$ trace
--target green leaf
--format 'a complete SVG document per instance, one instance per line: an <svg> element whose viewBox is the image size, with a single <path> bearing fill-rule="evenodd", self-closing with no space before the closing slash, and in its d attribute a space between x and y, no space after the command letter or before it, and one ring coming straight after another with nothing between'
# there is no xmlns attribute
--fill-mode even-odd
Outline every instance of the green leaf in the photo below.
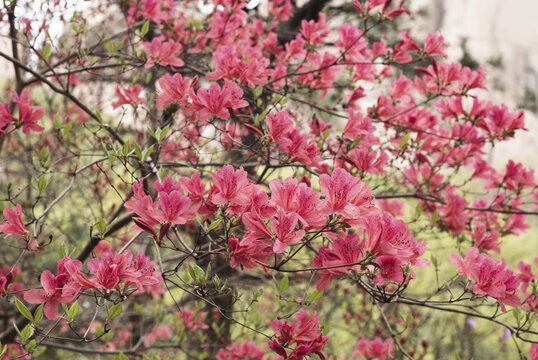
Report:
<svg viewBox="0 0 538 360"><path fill-rule="evenodd" d="M108 315L109 319L113 319L120 315L122 313L123 307L122 302L119 303L114 305L108 310Z"/></svg>
<svg viewBox="0 0 538 360"><path fill-rule="evenodd" d="M150 133L153 138L156 138L156 133L152 130L150 126L147 126L147 129L149 133ZM159 130L158 128L157 131Z"/></svg>
<svg viewBox="0 0 538 360"><path fill-rule="evenodd" d="M95 224L98 230L100 235L103 236L106 234L107 228L106 221L104 218L100 217Z"/></svg>
<svg viewBox="0 0 538 360"><path fill-rule="evenodd" d="M208 233L213 230L221 224L222 220L223 219L219 219L217 220L212 223L211 224L207 229L206 233Z"/></svg>
<svg viewBox="0 0 538 360"><path fill-rule="evenodd" d="M62 243L58 245L58 251L60 258L64 258L68 253L68 249L66 244Z"/></svg>
<svg viewBox="0 0 538 360"><path fill-rule="evenodd" d="M434 224L438 221L439 215L438 211L436 210L435 210L432 216L432 224Z"/></svg>
<svg viewBox="0 0 538 360"><path fill-rule="evenodd" d="M123 155L126 156L129 154L130 150L130 146L128 142L125 142L125 143L122 150Z"/></svg>
<svg viewBox="0 0 538 360"><path fill-rule="evenodd" d="M410 138L410 133L407 133L402 139L400 143L400 148L404 148L408 142Z"/></svg>
<svg viewBox="0 0 538 360"><path fill-rule="evenodd" d="M147 20L143 25L140 31L140 35L143 37L148 33L150 24L149 20Z"/></svg>
<svg viewBox="0 0 538 360"><path fill-rule="evenodd" d="M79 307L78 300L74 302L69 309L68 313L69 321L72 321L74 317L78 314L79 310Z"/></svg>
<svg viewBox="0 0 538 360"><path fill-rule="evenodd" d="M144 161L150 156L154 148L154 145L152 145L147 149L145 149L142 153L142 155L141 160Z"/></svg>
<svg viewBox="0 0 538 360"><path fill-rule="evenodd" d="M33 339L25 346L25 350L26 350L31 353L32 353L35 348L37 347L37 343L36 343L35 339Z"/></svg>
<svg viewBox="0 0 538 360"><path fill-rule="evenodd" d="M104 123L103 122L102 114L98 111L100 110L96 110L95 113L97 119L100 124Z"/></svg>
<svg viewBox="0 0 538 360"><path fill-rule="evenodd" d="M461 360L461 359L458 353L454 353L455 360Z"/></svg>
<svg viewBox="0 0 538 360"><path fill-rule="evenodd" d="M61 128L62 124L62 120L60 116L57 113L54 117L53 122L55 126L57 129Z"/></svg>
<svg viewBox="0 0 538 360"><path fill-rule="evenodd" d="M521 315L521 310L518 308L516 307L512 309L514 318L515 318L518 323L519 323L522 313Z"/></svg>
<svg viewBox="0 0 538 360"><path fill-rule="evenodd" d="M261 86L257 86L257 87L253 89L253 93L255 97L256 98L257 98L261 95L263 91L263 87Z"/></svg>
<svg viewBox="0 0 538 360"><path fill-rule="evenodd" d="M125 354L121 353L114 355L114 360L129 360L128 358Z"/></svg>
<svg viewBox="0 0 538 360"><path fill-rule="evenodd" d="M316 291L313 292L311 296L311 301L314 301L322 297L322 296L324 292L322 291L320 292L316 290Z"/></svg>
<svg viewBox="0 0 538 360"><path fill-rule="evenodd" d="M140 148L139 146L135 141L134 145L135 153L140 160L142 160L142 153Z"/></svg>
<svg viewBox="0 0 538 360"><path fill-rule="evenodd" d="M38 188L39 179L33 176L32 176L31 180L31 184L32 188L35 188L33 189L38 190L39 186Z"/></svg>
<svg viewBox="0 0 538 360"><path fill-rule="evenodd" d="M196 264L190 263L189 266L189 272L194 281L197 283L205 285L206 283L204 270L199 266Z"/></svg>
<svg viewBox="0 0 538 360"><path fill-rule="evenodd" d="M288 289L289 285L289 280L287 275L281 279L281 280L278 287L279 293L282 293Z"/></svg>
<svg viewBox="0 0 538 360"><path fill-rule="evenodd" d="M438 268L438 261L436 257L432 254L431 257L431 262L434 267L434 268Z"/></svg>
<svg viewBox="0 0 538 360"><path fill-rule="evenodd" d="M115 49L115 47L112 41L108 41L106 45L107 49L110 53L113 53Z"/></svg>
<svg viewBox="0 0 538 360"><path fill-rule="evenodd" d="M1 347L0 356L1 358L7 351L7 345L5 345L2 347L0 342L0 349Z"/></svg>
<svg viewBox="0 0 538 360"><path fill-rule="evenodd" d="M44 304L41 304L36 310L34 314L34 324L39 324L43 317L44 308Z"/></svg>
<svg viewBox="0 0 538 360"><path fill-rule="evenodd" d="M44 58L48 58L50 54L51 50L51 47L49 43L48 43L44 46L42 54Z"/></svg>
<svg viewBox="0 0 538 360"><path fill-rule="evenodd" d="M159 142L163 141L166 137L170 129L170 125L167 125L167 126L163 128L161 132L158 140Z"/></svg>
<svg viewBox="0 0 538 360"><path fill-rule="evenodd" d="M26 325L21 332L21 337L23 341L25 341L29 339L34 333L34 329L32 325Z"/></svg>
<svg viewBox="0 0 538 360"><path fill-rule="evenodd" d="M65 136L69 135L70 132L72 128L73 124L72 122L68 122L65 126L62 131L63 135Z"/></svg>
<svg viewBox="0 0 538 360"><path fill-rule="evenodd" d="M16 331L19 335L20 337L21 335L21 333L18 327L15 322L16 321L13 321L13 325Z"/></svg>
<svg viewBox="0 0 538 360"><path fill-rule="evenodd" d="M38 184L38 189L40 193L44 191L46 189L47 185L47 180L44 175L39 179Z"/></svg>
<svg viewBox="0 0 538 360"><path fill-rule="evenodd" d="M16 306L19 311L24 317L33 322L34 320L34 319L31 313L27 307L16 297L14 297Z"/></svg>

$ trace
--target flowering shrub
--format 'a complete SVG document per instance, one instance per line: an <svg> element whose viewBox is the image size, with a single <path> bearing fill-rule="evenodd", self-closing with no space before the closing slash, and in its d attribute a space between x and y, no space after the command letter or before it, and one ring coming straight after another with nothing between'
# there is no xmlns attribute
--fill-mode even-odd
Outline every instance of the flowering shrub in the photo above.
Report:
<svg viewBox="0 0 538 360"><path fill-rule="evenodd" d="M423 40L403 30L393 39L383 29L411 15L404 1L354 0L352 7L311 0L300 9L289 0L216 0L209 2L158 0L103 1L112 20L94 24L91 10L70 13L63 1L45 2L41 28L21 10L27 5L22 1L5 2L3 12L14 50L0 55L13 66L15 80L6 84L0 109L0 144L3 172L0 176L2 252L0 256L0 311L6 325L0 329L1 358L69 358L78 352L113 358L255 360L431 358L473 358L475 353L464 344L485 323L515 341L497 351L480 344L485 357L527 353L536 359L538 334L534 321L538 306L537 273L523 260L515 266L504 259L509 238L528 231L538 203L538 192L533 170L511 160L500 171L485 161L487 149L525 130L524 113L484 100L486 73L448 61L443 36L429 33ZM61 39L49 35L56 13L69 25ZM437 329L455 332L453 345L442 341Z"/></svg>

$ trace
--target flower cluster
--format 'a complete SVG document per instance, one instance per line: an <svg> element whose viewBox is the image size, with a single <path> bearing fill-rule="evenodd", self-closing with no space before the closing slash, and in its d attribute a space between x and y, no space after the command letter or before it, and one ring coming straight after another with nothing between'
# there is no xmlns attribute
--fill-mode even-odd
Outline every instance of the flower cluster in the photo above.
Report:
<svg viewBox="0 0 538 360"><path fill-rule="evenodd" d="M23 289L23 285L20 281L20 268L18 267L11 268L10 266L5 265L0 268L0 297L4 297L10 294L18 294Z"/></svg>
<svg viewBox="0 0 538 360"><path fill-rule="evenodd" d="M394 342L390 339L386 339L384 340L378 337L372 339L360 338L355 346L355 350L352 355L360 358L364 357L369 359L373 359L384 360L388 358L394 358L392 353L394 346Z"/></svg>
<svg viewBox="0 0 538 360"><path fill-rule="evenodd" d="M16 128L22 127L24 134L29 134L31 131L40 132L44 130L44 128L36 123L44 116L46 111L45 107L35 106L31 104L31 95L29 90L25 90L20 95L13 91L13 102L18 105L18 117L13 116L10 111L9 104L10 103L0 104L0 136L4 133L10 125L15 125Z"/></svg>
<svg viewBox="0 0 538 360"><path fill-rule="evenodd" d="M538 272L533 273L531 265L521 261L518 264L520 287L520 291L522 295L523 301L522 308L528 311L538 312ZM538 256L534 261L535 266L538 267Z"/></svg>
<svg viewBox="0 0 538 360"><path fill-rule="evenodd" d="M244 359L259 360L263 360L263 356L265 355L265 351L258 346L257 346L255 342L245 341L241 343L234 343L224 349L219 349L219 350L216 356L216 360L240 360Z"/></svg>
<svg viewBox="0 0 538 360"><path fill-rule="evenodd" d="M189 220L193 219L196 211L200 205L204 192L205 184L200 182L200 178L198 172L190 178L182 178L179 183L175 183L173 179L169 177L163 179L162 183L157 181L156 186L159 196L159 200L155 201L143 191L143 180L134 183L133 188L134 198L125 203L125 207L138 215L133 219L136 225L135 230L140 230L147 231L160 239L162 239L173 225L184 224ZM156 225L160 225L159 236L155 229ZM188 192L188 196L182 194Z"/></svg>
<svg viewBox="0 0 538 360"><path fill-rule="evenodd" d="M276 335L276 339L269 341L269 347L279 355L281 360L300 360L304 359L311 354L317 354L321 359L325 359L322 351L328 340L327 336L322 335L318 317L316 311L311 315L304 309L300 308L296 315L296 322L290 324L286 321L275 320L271 323L271 327ZM293 350L288 354L286 347L291 347L294 346Z"/></svg>
<svg viewBox="0 0 538 360"><path fill-rule="evenodd" d="M507 267L504 258L501 263L486 254L480 253L476 247L470 247L463 259L460 254L452 254L450 258L452 262L458 269L458 273L466 276L468 280L473 282L472 292L480 296L489 296L498 300L500 306L503 312L507 310L504 304L517 307L521 305L521 301L517 295L520 280L511 268Z"/></svg>
<svg viewBox="0 0 538 360"><path fill-rule="evenodd" d="M29 232L26 227L22 219L22 206L19 204L17 204L14 209L8 207L4 208L3 213L5 220L4 224L0 224L0 233L6 234L4 238L6 238L10 235L15 235L26 243L26 248L31 249L36 249L36 239L31 237Z"/></svg>
<svg viewBox="0 0 538 360"><path fill-rule="evenodd" d="M83 266L79 260L74 260L66 256L57 263L57 276L48 270L42 272L40 280L43 289L32 289L25 292L24 297L25 301L32 304L44 304L44 314L49 319L57 318L59 304L73 302L81 290L89 289L94 290L98 295L110 297L110 290L116 290L121 297L133 293L128 289L133 285L137 291L144 291L144 287L162 283L161 274L155 271L155 265L145 256L138 252L134 259L132 253L128 251L121 254L115 254L111 252L106 252L99 258L94 258L88 264L88 270L94 276L89 278L81 271Z"/></svg>
<svg viewBox="0 0 538 360"><path fill-rule="evenodd" d="M376 266L370 268L370 273L373 277L374 284L380 287L389 281L398 284L408 281L407 275L412 275L411 266L426 266L430 263L425 259L418 259L425 251L425 244L417 241L411 234L407 226L403 221L395 219L389 214L385 212L379 215L368 216L365 220L365 238L361 241L359 235L348 235L344 238L337 239L330 248L326 247L321 248L313 263L315 267L323 269L318 271L320 279L316 284L318 291L324 290L334 278L344 275L349 271L359 272L363 265L368 265L370 261L375 261ZM374 259L368 257L373 255Z"/></svg>

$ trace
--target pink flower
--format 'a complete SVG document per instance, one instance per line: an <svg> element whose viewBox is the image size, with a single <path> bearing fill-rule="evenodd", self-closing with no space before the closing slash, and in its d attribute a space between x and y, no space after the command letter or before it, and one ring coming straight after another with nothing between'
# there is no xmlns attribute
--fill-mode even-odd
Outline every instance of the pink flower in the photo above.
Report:
<svg viewBox="0 0 538 360"><path fill-rule="evenodd" d="M372 123L372 119L368 117L363 117L361 113L350 108L349 115L349 119L345 126L343 130L343 134L344 138L354 141L355 139L360 138L360 142L361 146L367 147L373 145L377 145L381 143L378 137L374 135L376 128Z"/></svg>
<svg viewBox="0 0 538 360"><path fill-rule="evenodd" d="M160 212L158 208L159 204L157 202L153 202L152 198L143 191L143 179L133 184L134 198L131 199L125 202L124 207L138 215L138 217L132 218L136 225L130 231L146 231L156 236L158 235L153 228L159 223Z"/></svg>
<svg viewBox="0 0 538 360"><path fill-rule="evenodd" d="M458 267L458 274L465 274L468 279L474 282L473 289L473 293L482 296L489 296L497 299L503 312L506 311L505 304L512 306L520 306L522 301L516 296L520 280L510 267L506 267L505 261L500 262L492 258L486 254L480 254L476 248L471 247L467 252L464 260L459 254L451 254L450 259L454 265Z"/></svg>
<svg viewBox="0 0 538 360"><path fill-rule="evenodd" d="M187 329L194 332L198 329L206 330L210 327L202 321L204 321L205 312L199 311L195 312L188 310L182 310L176 313L181 324Z"/></svg>
<svg viewBox="0 0 538 360"><path fill-rule="evenodd" d="M230 115L228 108L236 109L248 106L248 102L241 99L243 92L241 88L236 84L232 82L225 82L225 83L222 89L218 84L211 84L208 90L200 88L196 94L192 88L189 89L189 95L193 101L191 102L186 109L188 113L197 115L198 120L205 121L214 116L224 120L228 119Z"/></svg>
<svg viewBox="0 0 538 360"><path fill-rule="evenodd" d="M403 208L404 210L404 202L397 199L390 200L388 199L381 199L377 198L376 202L380 209L391 214L391 215L396 217L400 217L404 215Z"/></svg>
<svg viewBox="0 0 538 360"><path fill-rule="evenodd" d="M189 210L191 203L190 199L186 196L182 195L179 191L175 190L169 193L163 192L158 193L160 197L159 204L161 209L157 219L162 222L174 224L174 225L181 224L185 224L188 220L192 220L196 214Z"/></svg>
<svg viewBox="0 0 538 360"><path fill-rule="evenodd" d="M176 191L181 193L183 189L181 184L175 182L173 178L171 177L165 177L162 181L162 182L158 180L155 182L155 187L159 193L159 195L162 193L170 194L171 192Z"/></svg>
<svg viewBox="0 0 538 360"><path fill-rule="evenodd" d="M349 271L359 271L362 266L358 263L362 260L364 253L364 249L362 248L357 235L347 235L344 239L340 238L334 241L332 245L332 250L328 247L323 247L319 250L319 254L314 257L313 266L317 268L325 268L329 267L331 269L321 269L315 273L320 277L316 284L317 291L321 291L325 290L332 280L336 278L344 275Z"/></svg>
<svg viewBox="0 0 538 360"><path fill-rule="evenodd" d="M157 92L157 101L156 105L157 109L161 109L165 106L176 103L181 106L186 106L188 103L188 91L197 84L198 80L197 76L192 80L188 77L183 77L179 72L171 76L167 73L158 82L160 88Z"/></svg>
<svg viewBox="0 0 538 360"><path fill-rule="evenodd" d="M65 296L62 294L64 285L68 282L69 277L66 273L55 276L49 271L45 270L41 275L41 284L44 290L38 289L32 289L25 292L24 297L25 301L31 304L45 304L44 311L45 316L50 320L55 319L58 315L58 306L62 303L66 303L71 301L71 296Z"/></svg>
<svg viewBox="0 0 538 360"><path fill-rule="evenodd" d="M328 34L330 30L330 27L326 21L326 15L320 11L318 21L312 20L307 21L303 19L301 22L301 27L300 32L304 39L310 44L321 43Z"/></svg>
<svg viewBox="0 0 538 360"><path fill-rule="evenodd" d="M9 109L9 101L4 104L0 103L0 135L2 134L11 122L15 121L15 119L11 114L10 110Z"/></svg>
<svg viewBox="0 0 538 360"><path fill-rule="evenodd" d="M5 238L9 235L17 235L22 240L28 231L25 226L22 220L22 208L20 204L17 204L14 211L12 208L4 208L3 213L5 219L5 223L0 226L0 232L6 234Z"/></svg>
<svg viewBox="0 0 538 360"><path fill-rule="evenodd" d="M254 241L263 240L268 240L273 239L274 235L269 229L260 214L256 210L251 212L246 212L242 215L241 219L247 230L246 234L243 238L242 243L246 245Z"/></svg>
<svg viewBox="0 0 538 360"><path fill-rule="evenodd" d="M464 230L467 223L469 219L469 217L465 210L468 204L463 198L455 193L454 189L450 189L446 194L446 205L439 206L439 213L444 216L444 221L446 221L447 228L454 234L459 234Z"/></svg>
<svg viewBox="0 0 538 360"><path fill-rule="evenodd" d="M276 239L273 247L273 251L278 254L284 252L287 248L287 246L298 242L305 236L305 230L300 230L294 231L299 219L299 215L293 212L287 213L281 210L278 210L277 217L272 217L270 220L272 228L276 235Z"/></svg>
<svg viewBox="0 0 538 360"><path fill-rule="evenodd" d="M256 345L256 343L248 341L245 341L241 343L234 343L224 349L220 348L216 356L216 360L247 360L245 359L254 360L263 360L263 356L265 355L265 351L261 348Z"/></svg>
<svg viewBox="0 0 538 360"><path fill-rule="evenodd" d="M356 345L355 350L352 355L357 357L361 356L365 356L369 358L374 358L380 360L384 360L388 357L393 359L393 355L392 353L394 345L393 341L390 339L385 339L385 341L378 337L372 339L365 339L363 338L359 339Z"/></svg>
<svg viewBox="0 0 538 360"><path fill-rule="evenodd" d="M381 269L374 278L373 281L374 285L379 286L385 285L389 281L393 282L397 284L401 284L404 282L404 278L401 266L403 266L402 262L398 258L390 256L381 256L376 259L376 263L381 267Z"/></svg>
<svg viewBox="0 0 538 360"><path fill-rule="evenodd" d="M343 54L349 54L351 60L355 60L359 61L364 54L368 44L368 41L364 38L362 38L363 33L355 25L351 24L345 24L338 28L339 39L333 44L338 47Z"/></svg>
<svg viewBox="0 0 538 360"><path fill-rule="evenodd" d="M143 341L145 347L149 347L159 339L170 339L172 335L171 328L167 325L158 325L153 328L151 332L145 335Z"/></svg>
<svg viewBox="0 0 538 360"><path fill-rule="evenodd" d="M253 88L257 85L262 86L267 83L267 78L270 73L267 68L269 64L269 59L265 58L259 49L252 47L248 47L242 46L237 43L232 44L219 47L213 54L213 62L215 66L215 71L208 73L206 78L213 80L225 79L242 83L247 83L249 87Z"/></svg>
<svg viewBox="0 0 538 360"><path fill-rule="evenodd" d="M23 288L23 284L17 281L17 277L20 272L20 268L18 267L13 268L7 265L0 268L0 297L4 297L11 293L15 293L20 292ZM15 295L20 296L20 293Z"/></svg>
<svg viewBox="0 0 538 360"><path fill-rule="evenodd" d="M150 287L162 283L163 279L160 272L155 271L156 264L152 262L150 258L142 254L140 250L139 250L134 258L134 260L129 270L135 273L133 275L129 274L128 276L124 278L125 282L125 288L132 284L136 285L139 291L144 291L146 287Z"/></svg>
<svg viewBox="0 0 538 360"><path fill-rule="evenodd" d="M241 168L235 171L232 165L224 165L221 170L213 172L212 175L213 182L216 190L212 198L212 202L217 205L223 205L229 202L235 205L243 206L248 205L250 199L247 192L245 191L249 184L246 171Z"/></svg>
<svg viewBox="0 0 538 360"><path fill-rule="evenodd" d="M133 87L129 86L125 89L121 90L117 84L116 87L116 93L118 100L111 103L114 109L115 109L123 105L132 105L136 107L137 105L145 103L145 99L139 96L142 89L141 84L137 84Z"/></svg>
<svg viewBox="0 0 538 360"><path fill-rule="evenodd" d="M394 50L394 58L397 62L402 63L408 63L413 59L412 56L407 53L413 51L419 51L421 50L417 43L410 36L406 30L400 33L402 40L395 45Z"/></svg>
<svg viewBox="0 0 538 360"><path fill-rule="evenodd" d="M486 227L484 224L480 224L475 227L474 232L470 233L476 244L479 249L496 251L496 253L500 254L499 237L499 233L494 229L487 233L486 232Z"/></svg>
<svg viewBox="0 0 538 360"><path fill-rule="evenodd" d="M299 216L299 221L306 227L322 228L326 221L324 214L320 209L320 193L311 189L304 183L298 184L296 179L292 178L286 178L282 184L279 179L274 179L270 181L269 186L271 190L271 203L277 206L281 209L287 212L296 212Z"/></svg>
<svg viewBox="0 0 538 360"><path fill-rule="evenodd" d="M526 170L522 163L516 163L512 160L509 160L506 166L505 174L501 182L507 189L512 190L521 189L525 187L535 187L534 174L534 170L532 169Z"/></svg>
<svg viewBox="0 0 538 360"><path fill-rule="evenodd" d="M366 229L368 236L365 241L365 249L377 256L389 256L397 258L404 264L412 264L418 266L425 266L429 264L427 260L423 259L416 259L424 253L425 249L424 244L419 242L413 237L406 224L402 221L394 218L388 213L384 213L380 216L375 216L369 217L366 225Z"/></svg>
<svg viewBox="0 0 538 360"><path fill-rule="evenodd" d="M383 168L389 159L389 156L383 151L378 152L374 150L368 151L369 148L362 147L360 148L356 148L349 152L348 155L344 155L344 158L358 169L359 171L369 173L375 175L380 174L384 174L385 172Z"/></svg>
<svg viewBox="0 0 538 360"><path fill-rule="evenodd" d="M286 138L286 134L293 128L293 123L289 116L288 111L281 111L274 114L275 115L269 114L267 117L267 123L269 135L274 141L278 143L280 148L284 151L290 146L292 145L290 140Z"/></svg>
<svg viewBox="0 0 538 360"><path fill-rule="evenodd" d="M520 271L519 278L519 279L521 283L521 288L523 292L526 292L529 286L530 282L536 279L538 279L538 275L533 275L532 271L531 270L531 265L528 264L524 262L520 261L519 263L518 261L518 270Z"/></svg>
<svg viewBox="0 0 538 360"><path fill-rule="evenodd" d="M179 182L183 188L187 191L188 196L192 203L192 209L195 213L199 208L204 198L206 184L200 181L200 174L196 172L192 174L191 178L184 177L179 180Z"/></svg>
<svg viewBox="0 0 538 360"><path fill-rule="evenodd" d="M228 250L231 255L230 261L230 265L233 269L240 264L246 271L259 265L255 261L265 262L267 257L271 255L272 253L271 247L263 243L263 241L256 240L246 243L243 241L239 242L237 238L233 234L229 236L228 244Z"/></svg>
<svg viewBox="0 0 538 360"><path fill-rule="evenodd" d="M157 37L152 40L151 43L144 43L144 48L149 57L144 67L148 68L152 67L156 64L163 66L181 67L184 66L184 62L179 56L182 51L182 45L170 39L165 42L164 43L162 37Z"/></svg>
<svg viewBox="0 0 538 360"><path fill-rule="evenodd" d="M320 185L321 191L327 196L322 202L322 206L327 209L342 216L344 222L354 226L363 224L366 216L374 214L378 211L374 207L374 198L371 191L366 184L359 179L352 176L345 170L341 168L336 168L333 172L331 176L324 174L320 175Z"/></svg>
<svg viewBox="0 0 538 360"><path fill-rule="evenodd" d="M536 343L532 343L530 347L529 354L529 360L538 360L538 344Z"/></svg>
<svg viewBox="0 0 538 360"><path fill-rule="evenodd" d="M79 260L73 260L67 256L58 262L58 267L62 266L65 270L64 270L69 276L69 282L64 286L63 291L63 296L70 296L73 300L81 290L88 289L92 289L97 287L96 283L88 278L81 272L83 265Z"/></svg>
<svg viewBox="0 0 538 360"><path fill-rule="evenodd" d="M132 252L126 252L122 254L114 254L110 252L102 254L101 258L95 258L88 262L88 268L91 273L95 275L95 278L91 280L96 284L97 287L104 289L114 289L118 285L120 280L129 280L136 283L137 278L134 272L131 268Z"/></svg>
<svg viewBox="0 0 538 360"><path fill-rule="evenodd" d="M424 50L429 56L433 56L437 55L446 58L447 56L445 52L444 39L442 35L438 34L429 33L424 41Z"/></svg>
<svg viewBox="0 0 538 360"><path fill-rule="evenodd" d="M31 130L38 132L44 131L43 127L38 125L37 121L41 119L45 113L46 109L44 107L36 106L31 106L31 95L29 90L24 90L19 98L18 94L14 90L13 95L13 102L17 104L19 109L19 120L18 118L19 125L22 125L24 134L29 134Z"/></svg>
<svg viewBox="0 0 538 360"><path fill-rule="evenodd" d="M292 13L293 7L290 0L273 0L268 3L268 14L270 14L279 20L286 21L290 17Z"/></svg>
<svg viewBox="0 0 538 360"><path fill-rule="evenodd" d="M276 339L269 342L269 347L279 355L289 360L302 360L306 356L310 354L317 354L321 359L325 359L321 351L328 341L328 337L321 335L322 328L319 327L319 319L316 311L310 317L306 310L301 308L296 314L297 322L290 324L286 321L275 320L271 323L271 327L277 336ZM292 344L298 344L289 355L284 346L290 347Z"/></svg>
<svg viewBox="0 0 538 360"><path fill-rule="evenodd" d="M522 130L526 130L524 126L524 115L523 111L511 112L509 110L504 104L500 106L491 106L487 114L487 118L477 122L477 126L487 131L491 136L500 137L498 138L512 137L515 131L520 129Z"/></svg>

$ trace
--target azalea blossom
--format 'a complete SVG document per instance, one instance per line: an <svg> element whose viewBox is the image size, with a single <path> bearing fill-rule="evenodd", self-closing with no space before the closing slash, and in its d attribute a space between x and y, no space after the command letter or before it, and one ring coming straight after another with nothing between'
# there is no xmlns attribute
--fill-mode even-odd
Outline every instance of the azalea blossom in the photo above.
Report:
<svg viewBox="0 0 538 360"><path fill-rule="evenodd" d="M17 204L14 209L6 207L3 211L3 215L5 219L5 223L0 225L0 232L6 234L5 238L10 235L17 235L22 240L28 231L25 226L22 220L22 206L19 204Z"/></svg>
<svg viewBox="0 0 538 360"><path fill-rule="evenodd" d="M478 295L483 296L489 296L497 299L503 312L507 311L505 305L516 306L521 306L521 301L517 295L520 279L516 276L511 268L507 267L504 259L500 262L492 258L486 254L480 253L476 247L470 247L467 252L464 259L458 254L451 254L450 259L455 266L457 266L459 274L464 274L467 278L473 282L473 292Z"/></svg>
<svg viewBox="0 0 538 360"><path fill-rule="evenodd" d="M140 97L140 93L142 89L141 84L137 84L132 87L130 86L124 89L120 89L118 85L116 87L116 94L119 99L111 103L114 109L115 109L123 105L132 105L134 106L146 103L145 102L145 99Z"/></svg>
<svg viewBox="0 0 538 360"><path fill-rule="evenodd" d="M64 273L56 276L46 269L41 275L41 284L44 289L33 289L29 290L24 293L24 300L29 303L34 304L44 304L44 315L50 320L56 319L58 315L58 306L62 303L71 302L72 297L67 295L63 295L63 288L69 279L69 275Z"/></svg>

